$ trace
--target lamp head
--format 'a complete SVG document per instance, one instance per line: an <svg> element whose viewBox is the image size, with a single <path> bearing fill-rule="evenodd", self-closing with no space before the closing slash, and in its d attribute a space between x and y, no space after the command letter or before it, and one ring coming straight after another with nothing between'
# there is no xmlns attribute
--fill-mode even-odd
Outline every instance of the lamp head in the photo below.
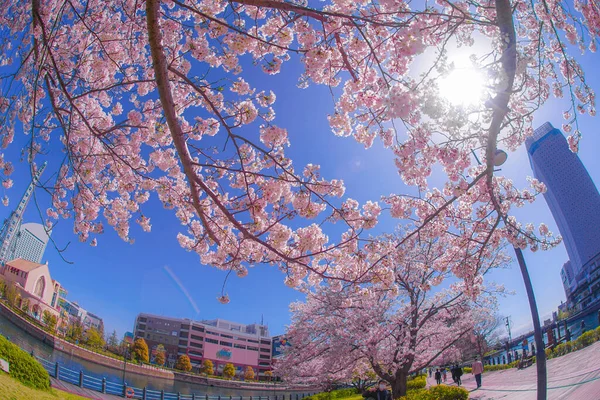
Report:
<svg viewBox="0 0 600 400"><path fill-rule="evenodd" d="M506 161L508 157L508 155L505 151L498 149L496 149L494 155L494 166L499 166L503 165Z"/></svg>

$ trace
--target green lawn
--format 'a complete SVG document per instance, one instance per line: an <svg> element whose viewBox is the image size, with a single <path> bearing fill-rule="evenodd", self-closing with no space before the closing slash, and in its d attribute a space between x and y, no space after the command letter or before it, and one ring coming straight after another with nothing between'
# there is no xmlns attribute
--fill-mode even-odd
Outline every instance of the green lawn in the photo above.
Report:
<svg viewBox="0 0 600 400"><path fill-rule="evenodd" d="M54 389L50 389L49 392L32 389L24 385L2 372L0 372L0 391L2 400L83 400L87 400L83 397L82 397Z"/></svg>

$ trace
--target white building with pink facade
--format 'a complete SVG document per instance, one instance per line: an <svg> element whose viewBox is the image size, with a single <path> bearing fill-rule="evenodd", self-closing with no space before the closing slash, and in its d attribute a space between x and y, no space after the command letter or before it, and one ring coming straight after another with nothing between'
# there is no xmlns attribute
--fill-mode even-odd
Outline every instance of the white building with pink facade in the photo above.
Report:
<svg viewBox="0 0 600 400"><path fill-rule="evenodd" d="M0 266L0 278L7 284L14 284L18 292L17 306L21 309L25 301L28 300L28 308L27 312L37 318L41 318L44 311L47 310L58 317L59 315L59 292L61 288L60 283L51 278L47 264L41 264L19 258L14 260L7 262Z"/></svg>

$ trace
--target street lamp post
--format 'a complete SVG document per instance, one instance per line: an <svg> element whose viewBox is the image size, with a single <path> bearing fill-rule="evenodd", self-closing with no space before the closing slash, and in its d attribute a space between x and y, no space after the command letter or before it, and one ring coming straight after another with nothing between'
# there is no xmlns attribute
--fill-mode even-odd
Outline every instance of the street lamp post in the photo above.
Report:
<svg viewBox="0 0 600 400"><path fill-rule="evenodd" d="M124 352L124 360L123 375L122 379L123 381L123 385L125 385L126 364L128 353L129 355L129 343L127 343Z"/></svg>
<svg viewBox="0 0 600 400"><path fill-rule="evenodd" d="M545 350L543 340L543 334L541 328L538 310L531 281L522 251L519 247L513 246L521 272L528 297L534 330L534 334L536 349L537 386L537 399L547 399L547 375ZM507 159L507 153L497 148L494 153L494 166L500 167ZM506 217L502 216L502 217L506 224ZM477 157L476 158L477 162L481 164Z"/></svg>

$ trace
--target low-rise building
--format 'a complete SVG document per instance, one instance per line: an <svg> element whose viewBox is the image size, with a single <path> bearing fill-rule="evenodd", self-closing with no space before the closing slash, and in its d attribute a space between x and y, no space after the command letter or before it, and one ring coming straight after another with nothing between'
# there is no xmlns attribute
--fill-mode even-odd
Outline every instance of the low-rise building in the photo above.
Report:
<svg viewBox="0 0 600 400"><path fill-rule="evenodd" d="M52 279L49 271L48 264L42 264L33 262L19 258L5 263L0 266L0 278L7 284L15 285L18 292L17 307L22 308L24 304L28 304L27 310L24 310L36 318L41 319L44 311L48 311L58 317L59 315L59 308L58 301L61 288L60 283Z"/></svg>
<svg viewBox="0 0 600 400"><path fill-rule="evenodd" d="M267 326L259 324L246 325L220 319L199 321L166 317L143 313L137 316L134 329L136 338L144 338L150 348L163 344L167 354L167 365L174 364L178 356L185 354L189 356L194 368L199 368L203 360L209 359L213 362L215 373L221 373L226 363L232 363L235 367L238 374L242 375L247 366L251 366L255 371L259 379L266 379L265 372L271 370L272 350L272 343Z"/></svg>
<svg viewBox="0 0 600 400"><path fill-rule="evenodd" d="M59 304L61 311L61 315L66 318L68 322L78 321L83 325L84 331L93 328L101 332L104 330L103 321L101 318L80 306L77 302L69 300L62 296L59 300Z"/></svg>

